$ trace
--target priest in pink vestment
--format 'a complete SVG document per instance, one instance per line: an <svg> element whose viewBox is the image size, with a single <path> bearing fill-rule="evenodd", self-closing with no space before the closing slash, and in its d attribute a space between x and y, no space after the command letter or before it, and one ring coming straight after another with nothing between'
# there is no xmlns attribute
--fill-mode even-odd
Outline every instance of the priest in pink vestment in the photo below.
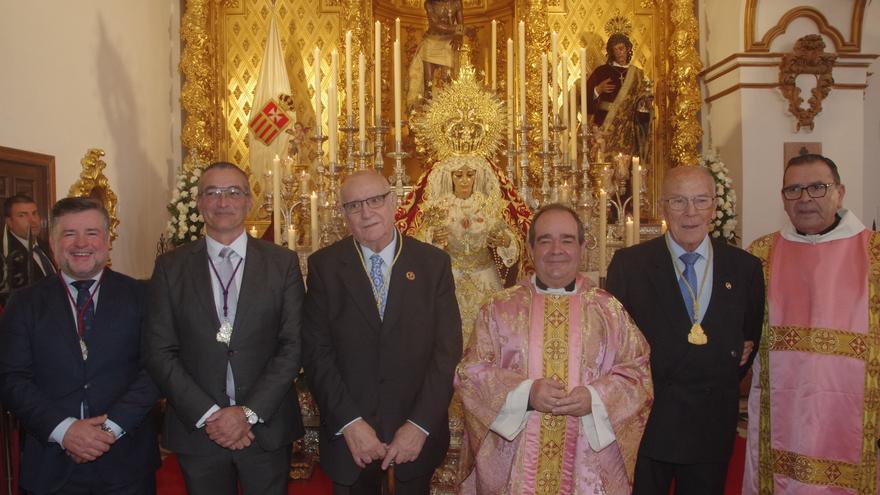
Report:
<svg viewBox="0 0 880 495"><path fill-rule="evenodd" d="M877 444L880 409L880 265L880 235L865 228L852 212L841 208L845 190L834 162L825 156L809 154L793 158L787 165L783 176L782 199L790 223L777 232L756 240L749 249L762 260L766 278L768 312L750 389L748 443L743 494L854 495L878 494Z"/></svg>
<svg viewBox="0 0 880 495"><path fill-rule="evenodd" d="M577 272L584 240L583 225L571 209L557 204L545 207L536 214L528 237L536 274L497 294L481 309L463 359L458 367L455 386L461 395L465 411L466 451L462 453L461 466L467 476L461 493L506 494L630 494L635 459L653 397L648 344L618 301Z"/></svg>

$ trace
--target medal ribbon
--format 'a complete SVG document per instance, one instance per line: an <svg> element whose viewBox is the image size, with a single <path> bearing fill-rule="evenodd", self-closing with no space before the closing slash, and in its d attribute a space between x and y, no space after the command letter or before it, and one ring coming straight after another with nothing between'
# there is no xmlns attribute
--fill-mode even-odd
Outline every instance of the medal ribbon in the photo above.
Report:
<svg viewBox="0 0 880 495"><path fill-rule="evenodd" d="M211 258L209 256L209 263L215 276L220 284L223 296L223 312L224 318L228 318L228 295L229 289L234 281L237 272L243 261L243 258L240 258L233 271L228 281L224 285L224 283Z"/></svg>

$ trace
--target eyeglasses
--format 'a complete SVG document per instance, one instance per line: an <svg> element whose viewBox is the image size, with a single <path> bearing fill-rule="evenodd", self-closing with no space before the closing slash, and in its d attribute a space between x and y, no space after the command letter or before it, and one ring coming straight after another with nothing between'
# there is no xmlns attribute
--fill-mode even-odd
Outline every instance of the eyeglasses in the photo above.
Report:
<svg viewBox="0 0 880 495"><path fill-rule="evenodd" d="M663 199L672 211L683 211L687 209L689 202L693 203L696 210L706 210L715 206L715 198L707 196L697 196L690 198L680 196Z"/></svg>
<svg viewBox="0 0 880 495"><path fill-rule="evenodd" d="M233 200L239 200L249 195L249 192L237 186L231 186L223 188L215 187L210 187L205 190L200 192L200 196L212 201L218 200L223 197Z"/></svg>
<svg viewBox="0 0 880 495"><path fill-rule="evenodd" d="M794 185L783 188L781 191L786 200L797 200L801 198L804 191L807 191L808 196L811 198L821 198L826 196L828 188L835 185L835 183L818 183L805 186L798 185Z"/></svg>
<svg viewBox="0 0 880 495"><path fill-rule="evenodd" d="M342 208L346 214L354 214L360 212L365 204L372 209L378 208L384 205L386 198L392 191L387 191L389 192L361 200L355 200L342 204Z"/></svg>

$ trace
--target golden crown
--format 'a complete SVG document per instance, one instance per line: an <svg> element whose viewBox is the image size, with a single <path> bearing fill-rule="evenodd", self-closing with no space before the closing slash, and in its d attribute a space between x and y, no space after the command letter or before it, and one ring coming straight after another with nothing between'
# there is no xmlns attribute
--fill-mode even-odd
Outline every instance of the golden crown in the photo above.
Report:
<svg viewBox="0 0 880 495"><path fill-rule="evenodd" d="M605 24L605 32L609 37L615 34L622 34L629 36L632 31L633 27L631 20L624 16L614 16Z"/></svg>

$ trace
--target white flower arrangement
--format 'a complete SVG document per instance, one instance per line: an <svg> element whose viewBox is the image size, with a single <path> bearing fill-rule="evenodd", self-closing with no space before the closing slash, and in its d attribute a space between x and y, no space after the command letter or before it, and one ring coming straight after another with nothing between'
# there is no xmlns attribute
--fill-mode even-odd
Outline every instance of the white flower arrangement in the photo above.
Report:
<svg viewBox="0 0 880 495"><path fill-rule="evenodd" d="M735 211L736 203L736 193L733 187L733 182L726 167L714 149L704 153L700 163L709 170L715 180L717 204L715 213L710 230L710 235L714 238L721 238L731 244L735 244L737 240L735 229L737 225L737 219Z"/></svg>
<svg viewBox="0 0 880 495"><path fill-rule="evenodd" d="M204 219L197 209L198 180L202 172L201 167L196 167L191 171L181 170L177 178L177 184L167 208L171 217L168 222L166 229L167 242L176 247L198 239L201 235L204 225Z"/></svg>

